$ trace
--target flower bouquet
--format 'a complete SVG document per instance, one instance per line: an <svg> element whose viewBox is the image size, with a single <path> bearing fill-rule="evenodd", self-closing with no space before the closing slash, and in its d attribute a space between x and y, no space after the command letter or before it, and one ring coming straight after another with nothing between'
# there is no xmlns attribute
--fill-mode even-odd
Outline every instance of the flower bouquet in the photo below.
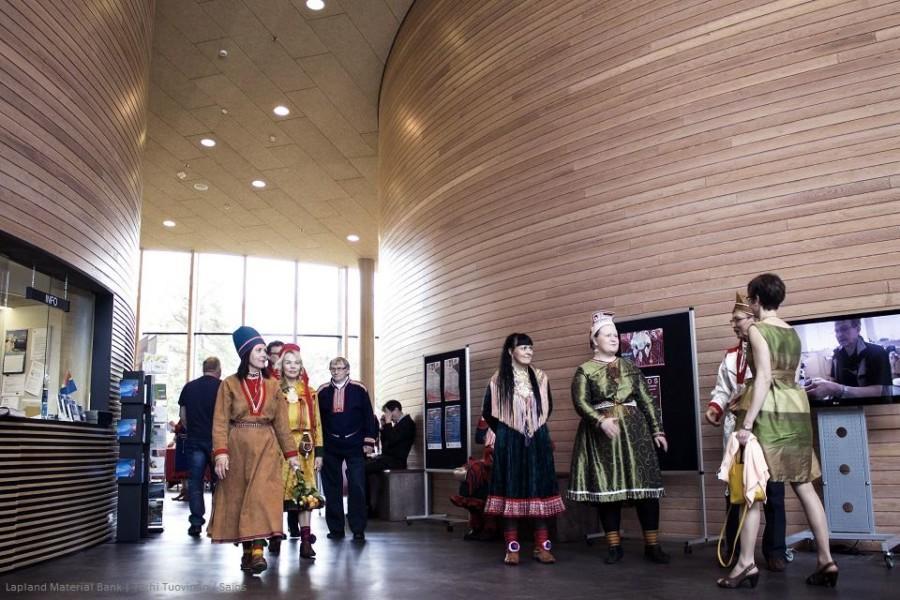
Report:
<svg viewBox="0 0 900 600"><path fill-rule="evenodd" d="M302 474L298 472L295 485L293 491L293 497L300 511L309 511L321 508L324 504L324 498L315 487L310 485L302 478Z"/></svg>

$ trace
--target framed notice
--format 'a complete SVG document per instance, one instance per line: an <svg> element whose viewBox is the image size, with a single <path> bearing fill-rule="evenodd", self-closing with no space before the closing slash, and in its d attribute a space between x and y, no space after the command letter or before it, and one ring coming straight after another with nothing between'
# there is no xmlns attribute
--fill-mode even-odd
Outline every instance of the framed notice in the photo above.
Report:
<svg viewBox="0 0 900 600"><path fill-rule="evenodd" d="M430 471L450 471L466 463L468 457L470 432L468 377L468 348L426 356L423 361L424 377L425 463L425 470Z"/></svg>
<svg viewBox="0 0 900 600"><path fill-rule="evenodd" d="M25 372L25 368L28 334L28 329L23 329L19 330L10 330L6 332L4 344L3 364L2 369L3 374L21 374Z"/></svg>

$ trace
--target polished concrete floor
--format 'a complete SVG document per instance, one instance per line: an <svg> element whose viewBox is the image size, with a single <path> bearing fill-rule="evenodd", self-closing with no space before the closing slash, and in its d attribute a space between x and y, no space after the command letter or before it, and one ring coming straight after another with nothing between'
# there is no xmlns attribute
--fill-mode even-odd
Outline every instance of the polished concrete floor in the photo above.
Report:
<svg viewBox="0 0 900 600"><path fill-rule="evenodd" d="M187 536L187 504L166 501L166 530L139 544L109 544L0 576L0 598L85 598L90 597L167 598L179 596L197 598L231 596L369 600L425 600L463 599L493 600L547 598L614 600L620 598L696 600L700 598L727 598L737 596L798 600L810 598L853 598L857 600L900 599L900 568L887 570L880 554L836 555L842 573L836 590L805 586L804 578L813 568L815 555L801 551L785 573L773 574L764 570L757 590L718 590L713 580L722 573L715 564L714 548L696 548L691 556L681 553L681 545L671 541L666 545L674 557L670 565L656 566L643 561L640 542L625 539L626 561L616 566L603 565L604 544L588 547L582 543L558 544L554 550L560 562L547 567L529 560L515 568L502 565L503 543L464 542L460 526L451 534L444 527L422 523L411 525L371 521L365 544L325 539L324 518L314 517L313 528L319 535L317 560L299 562L297 541L285 541L280 557L270 560L270 569L258 577L244 575L239 569L239 549ZM52 591L52 584L72 586L69 591ZM25 591L27 585L38 586L36 591Z"/></svg>

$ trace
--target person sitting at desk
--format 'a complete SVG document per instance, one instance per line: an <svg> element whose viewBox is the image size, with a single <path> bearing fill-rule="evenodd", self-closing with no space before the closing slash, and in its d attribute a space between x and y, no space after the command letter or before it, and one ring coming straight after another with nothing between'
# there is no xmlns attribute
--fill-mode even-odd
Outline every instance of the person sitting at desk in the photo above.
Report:
<svg viewBox="0 0 900 600"><path fill-rule="evenodd" d="M367 459L365 470L368 484L367 488L368 496L367 502L369 516L374 517L377 511L377 507L381 486L381 473L388 469L407 469L407 459L415 439L416 429L415 423L409 415L404 415L401 403L396 400L389 400L382 406L381 427L380 432L381 454L376 457Z"/></svg>
<svg viewBox="0 0 900 600"><path fill-rule="evenodd" d="M818 399L829 397L838 399L847 398L862 398L886 396L891 394L891 368L887 351L877 344L866 342L860 334L860 319L836 320L834 324L836 338L839 345L834 351L829 380L822 378L813 378L805 387L806 393Z"/></svg>

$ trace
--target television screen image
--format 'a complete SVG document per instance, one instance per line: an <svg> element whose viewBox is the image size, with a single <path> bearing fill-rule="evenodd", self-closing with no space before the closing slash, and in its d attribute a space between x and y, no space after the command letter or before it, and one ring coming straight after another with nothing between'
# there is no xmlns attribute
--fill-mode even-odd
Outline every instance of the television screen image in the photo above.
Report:
<svg viewBox="0 0 900 600"><path fill-rule="evenodd" d="M897 352L900 345L900 311L892 313L872 313L844 315L792 323L800 338L802 351L799 378L813 404L842 405L889 403L900 394L900 357Z"/></svg>
<svg viewBox="0 0 900 600"><path fill-rule="evenodd" d="M116 475L117 479L125 479L134 478L136 474L137 464L136 459L119 458L117 462L116 467Z"/></svg>
<svg viewBox="0 0 900 600"><path fill-rule="evenodd" d="M117 424L117 434L118 438L132 438L137 436L137 419L121 419Z"/></svg>
<svg viewBox="0 0 900 600"><path fill-rule="evenodd" d="M136 397L139 392L140 385L140 381L136 379L122 379L120 383L120 397L124 399Z"/></svg>

